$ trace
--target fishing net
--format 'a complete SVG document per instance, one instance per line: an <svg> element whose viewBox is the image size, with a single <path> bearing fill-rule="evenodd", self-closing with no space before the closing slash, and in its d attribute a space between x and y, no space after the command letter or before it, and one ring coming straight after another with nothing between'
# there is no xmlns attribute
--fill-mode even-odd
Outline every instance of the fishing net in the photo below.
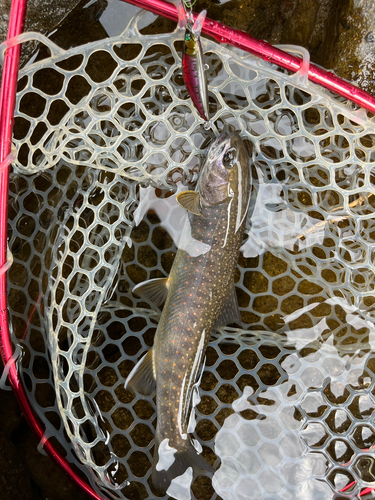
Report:
<svg viewBox="0 0 375 500"><path fill-rule="evenodd" d="M242 317L242 329L226 328L215 334L209 345L196 413L195 438L202 444L204 457L218 468L213 477L202 476L169 492L174 497L204 499L302 499L353 498L375 482L374 373L374 289L375 129L372 115L308 82L304 71L293 76L245 53L203 39L212 129L205 130L186 92L181 73L181 33L148 36L139 33L137 16L120 37L104 40L64 52L47 41L52 57L30 65L20 72L15 115L14 144L18 153L10 179L9 220L9 247L14 259L9 272L9 306L13 339L22 355L17 363L31 404L46 427L46 435L103 498L154 498L161 494L154 491L150 480L156 413L154 397L140 397L124 388L124 381L137 361L152 345L161 310L130 293L137 282L169 274L176 250L173 234L173 194L178 186L193 187L210 141L221 131L238 132L252 144L255 181L243 249L234 278ZM134 220L135 210L143 207L144 216L136 227Z"/></svg>

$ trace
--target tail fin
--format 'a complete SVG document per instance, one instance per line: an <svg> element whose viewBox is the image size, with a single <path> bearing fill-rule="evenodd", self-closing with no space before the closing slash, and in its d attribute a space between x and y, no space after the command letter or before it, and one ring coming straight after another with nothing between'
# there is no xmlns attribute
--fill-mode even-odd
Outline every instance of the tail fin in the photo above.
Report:
<svg viewBox="0 0 375 500"><path fill-rule="evenodd" d="M184 448L179 451L168 445L168 438L161 442L156 436L155 444L152 477L152 482L155 488L162 492L166 492L170 485L173 479L184 474L190 466L195 472L198 470L210 472L214 472L213 468L197 451L189 439L184 442Z"/></svg>

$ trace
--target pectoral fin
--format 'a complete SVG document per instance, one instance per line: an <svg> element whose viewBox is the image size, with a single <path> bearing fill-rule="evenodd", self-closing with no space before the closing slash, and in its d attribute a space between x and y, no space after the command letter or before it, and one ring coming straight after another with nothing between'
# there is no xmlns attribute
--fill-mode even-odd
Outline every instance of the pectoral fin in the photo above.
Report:
<svg viewBox="0 0 375 500"><path fill-rule="evenodd" d="M241 325L241 316L240 314L234 283L228 295L227 300L215 324L215 328L217 329L226 325L234 323Z"/></svg>
<svg viewBox="0 0 375 500"><path fill-rule="evenodd" d="M200 206L200 202L199 193L196 191L183 191L177 195L177 202L184 208L192 213L196 215L201 215Z"/></svg>
<svg viewBox="0 0 375 500"><path fill-rule="evenodd" d="M156 387L156 382L155 371L153 361L153 351L154 350L150 349L147 354L140 359L134 367L128 376L125 383L125 389L129 389L142 395L149 395L153 393Z"/></svg>
<svg viewBox="0 0 375 500"><path fill-rule="evenodd" d="M145 298L149 300L153 303L158 306L162 305L165 301L167 297L168 291L168 278L156 278L149 280L145 281L138 284L132 289L133 293L142 298Z"/></svg>

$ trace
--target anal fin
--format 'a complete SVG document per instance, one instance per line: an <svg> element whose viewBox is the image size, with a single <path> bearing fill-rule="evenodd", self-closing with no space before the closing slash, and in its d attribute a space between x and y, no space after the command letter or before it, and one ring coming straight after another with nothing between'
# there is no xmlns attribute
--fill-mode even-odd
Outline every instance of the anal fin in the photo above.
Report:
<svg viewBox="0 0 375 500"><path fill-rule="evenodd" d="M241 325L241 316L238 305L237 297L234 284L233 283L229 293L227 299L215 324L216 329L233 323Z"/></svg>
<svg viewBox="0 0 375 500"><path fill-rule="evenodd" d="M131 371L127 378L125 382L125 389L129 389L142 395L146 396L151 395L154 391L156 387L156 382L155 371L153 361L153 349L151 348L146 355L139 360Z"/></svg>

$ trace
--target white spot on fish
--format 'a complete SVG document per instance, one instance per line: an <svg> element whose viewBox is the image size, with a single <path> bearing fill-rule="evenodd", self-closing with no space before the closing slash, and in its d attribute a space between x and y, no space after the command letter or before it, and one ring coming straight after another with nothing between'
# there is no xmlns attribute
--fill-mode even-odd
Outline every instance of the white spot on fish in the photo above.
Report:
<svg viewBox="0 0 375 500"><path fill-rule="evenodd" d="M206 253L211 249L211 246L195 239L191 233L191 226L188 218L186 218L184 228L180 239L177 245L179 249L186 251L191 257L197 257Z"/></svg>
<svg viewBox="0 0 375 500"><path fill-rule="evenodd" d="M169 438L166 438L160 443L158 452L159 456L159 460L156 466L156 470L159 471L164 470L168 470L175 460L174 455L177 451L177 450L169 445Z"/></svg>
<svg viewBox="0 0 375 500"><path fill-rule="evenodd" d="M179 182L176 195L163 199L157 197L155 189L150 186L146 188L140 188L140 202L137 208L134 212L134 217L135 225L138 226L145 215L151 209L155 211L161 222L161 226L169 233L177 247L186 251L190 256L195 257L207 253L211 248L210 246L193 238L187 211L179 205L176 199L177 194L188 188Z"/></svg>
<svg viewBox="0 0 375 500"><path fill-rule="evenodd" d="M194 408L200 403L201 399L199 393L198 385L196 384L194 384L192 395L192 408Z"/></svg>
<svg viewBox="0 0 375 500"><path fill-rule="evenodd" d="M228 235L230 226L230 219L231 207L233 200L233 196L231 196L231 199L228 205L227 210L227 222L225 238L222 247L223 248L226 246L227 240Z"/></svg>
<svg viewBox="0 0 375 500"><path fill-rule="evenodd" d="M181 395L179 404L178 417L178 424L181 437L185 440L187 439L187 434L182 432L182 426L183 410L184 396L183 398L185 388L186 378L187 374L185 373L181 389Z"/></svg>
<svg viewBox="0 0 375 500"><path fill-rule="evenodd" d="M194 409L192 409L190 413L189 421L187 431L189 433L193 433L195 429L196 425L196 418Z"/></svg>
<svg viewBox="0 0 375 500"><path fill-rule="evenodd" d="M203 450L202 446L198 440L194 439L192 439L192 443L198 454L200 454Z"/></svg>
<svg viewBox="0 0 375 500"><path fill-rule="evenodd" d="M192 482L193 476L193 470L191 466L185 472L185 473L173 479L166 493L171 497L180 500L191 500L191 491L190 487Z"/></svg>
<svg viewBox="0 0 375 500"><path fill-rule="evenodd" d="M184 378L182 385L181 392L182 396L179 403L178 422L181 437L186 440L187 436L186 433L183 433L182 429L189 416L189 420L187 432L192 432L189 430L194 420L194 429L195 427L195 416L191 414L194 413L194 405L189 415L188 411L190 408L194 389L197 391L194 384L201 363L205 338L205 330L202 330L201 336L188 381L187 382L186 372ZM201 377L199 377L198 385L200 383Z"/></svg>

